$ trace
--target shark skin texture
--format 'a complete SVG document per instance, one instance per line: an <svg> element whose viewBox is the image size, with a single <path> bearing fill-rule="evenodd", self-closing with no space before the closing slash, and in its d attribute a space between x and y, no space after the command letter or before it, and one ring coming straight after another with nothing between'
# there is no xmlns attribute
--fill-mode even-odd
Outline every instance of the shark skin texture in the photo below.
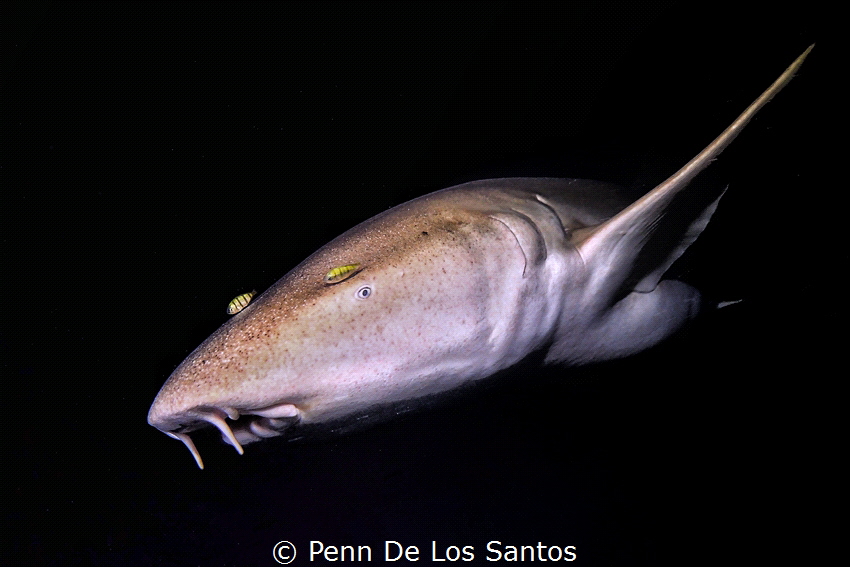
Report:
<svg viewBox="0 0 850 567"><path fill-rule="evenodd" d="M315 252L266 291L254 297L184 360L166 381L149 410L148 423L187 446L201 469L204 462L188 433L212 424L241 455L245 444L280 435L296 425L335 423L442 394L510 367L534 352L543 352L546 363L577 365L629 356L660 343L697 315L703 302L698 289L663 276L706 227L723 194L700 200L691 195L691 181L725 149L758 111L789 82L812 49L812 45L716 139L671 177L632 203L618 186L590 179L510 178L477 181L437 191L385 211L353 228Z"/></svg>

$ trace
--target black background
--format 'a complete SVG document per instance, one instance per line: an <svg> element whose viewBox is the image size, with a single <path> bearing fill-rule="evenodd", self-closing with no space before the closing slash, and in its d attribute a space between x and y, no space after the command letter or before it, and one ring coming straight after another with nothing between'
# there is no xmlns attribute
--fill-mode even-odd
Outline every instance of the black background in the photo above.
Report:
<svg viewBox="0 0 850 567"><path fill-rule="evenodd" d="M682 565L701 559L761 561L783 549L808 514L825 463L815 438L829 428L839 340L847 253L839 234L845 189L828 176L827 145L837 125L825 61L835 57L818 5L704 6L673 2L573 3L556 9L530 4L62 3L5 7L2 255L5 314L0 325L5 412L4 564L272 565L271 548L279 539L295 542L305 565L308 541L372 545L378 561L384 539L419 546L427 564L431 545L475 546L476 564L487 564L485 544L575 546L582 565ZM208 468L200 472L185 447L145 424L147 408L172 369L224 320L227 301L246 290L263 290L328 240L388 207L446 186L486 177L543 175L603 179L647 191L703 148L803 50L819 42L796 79L763 110L711 169L712 182L731 186L708 229L673 271L715 297L745 301L703 318L657 349L625 360L578 370L522 365L509 376L432 408L349 435L297 442L277 440L251 445L241 457L212 434L195 436Z"/></svg>

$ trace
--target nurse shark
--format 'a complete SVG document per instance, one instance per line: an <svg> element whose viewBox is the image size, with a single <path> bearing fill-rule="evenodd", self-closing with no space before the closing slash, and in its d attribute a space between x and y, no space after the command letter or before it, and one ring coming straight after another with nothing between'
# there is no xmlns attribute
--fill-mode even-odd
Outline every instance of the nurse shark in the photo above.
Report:
<svg viewBox="0 0 850 567"><path fill-rule="evenodd" d="M725 149L758 111L789 82L811 49L812 45L720 135L674 175L632 203L617 186L587 179L510 178L476 181L437 191L394 207L354 227L318 250L233 316L185 359L165 382L149 410L148 423L187 446L201 469L204 463L188 433L212 425L242 454L242 445L281 434L299 424L339 423L401 404L412 404L492 375L541 350L547 363L577 365L629 356L661 342L698 313L703 303L699 290L663 275L705 228L723 195L695 201L691 181Z"/></svg>

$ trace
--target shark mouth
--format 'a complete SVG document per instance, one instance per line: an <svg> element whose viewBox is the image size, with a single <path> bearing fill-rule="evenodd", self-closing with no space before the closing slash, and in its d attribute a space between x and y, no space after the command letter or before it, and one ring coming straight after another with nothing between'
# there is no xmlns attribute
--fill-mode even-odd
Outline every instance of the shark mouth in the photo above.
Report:
<svg viewBox="0 0 850 567"><path fill-rule="evenodd" d="M274 406L258 409L240 411L234 408L215 408L205 407L195 408L183 414L192 418L192 422L179 427L180 431L170 431L162 430L165 434L184 443L191 453L200 469L204 468L201 456L188 432L211 424L221 432L223 440L234 447L240 455L245 453L241 445L280 435L300 419L300 411L293 404L280 404ZM242 416L247 416L241 422L230 425L226 419L236 422Z"/></svg>

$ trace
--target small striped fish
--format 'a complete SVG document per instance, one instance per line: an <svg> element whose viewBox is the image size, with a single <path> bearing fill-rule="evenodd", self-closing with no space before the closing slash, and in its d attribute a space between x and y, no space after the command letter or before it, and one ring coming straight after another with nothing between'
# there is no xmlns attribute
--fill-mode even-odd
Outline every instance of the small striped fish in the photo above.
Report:
<svg viewBox="0 0 850 567"><path fill-rule="evenodd" d="M242 294L233 299L229 304L227 309L227 313L232 315L237 313L241 311L249 304L252 299L255 294L256 296L256 290L251 292Z"/></svg>
<svg viewBox="0 0 850 567"><path fill-rule="evenodd" d="M336 267L327 272L324 278L324 282L327 284L335 284L345 280L354 275L359 271L360 266L359 262L358 263L350 264Z"/></svg>

